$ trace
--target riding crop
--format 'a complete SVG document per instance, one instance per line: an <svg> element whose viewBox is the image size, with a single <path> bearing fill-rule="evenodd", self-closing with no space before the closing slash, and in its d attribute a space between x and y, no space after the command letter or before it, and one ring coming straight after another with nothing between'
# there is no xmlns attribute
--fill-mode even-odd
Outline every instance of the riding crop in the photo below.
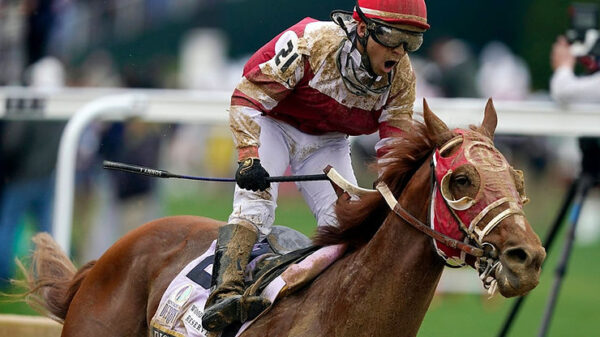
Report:
<svg viewBox="0 0 600 337"><path fill-rule="evenodd" d="M176 174L167 171L140 166L104 160L103 167L107 169L115 170L161 178L172 178L204 181L227 182L236 182L235 178L202 177ZM269 182L284 182L307 181L329 180L326 174L315 174L313 175L278 176L268 177L265 179Z"/></svg>

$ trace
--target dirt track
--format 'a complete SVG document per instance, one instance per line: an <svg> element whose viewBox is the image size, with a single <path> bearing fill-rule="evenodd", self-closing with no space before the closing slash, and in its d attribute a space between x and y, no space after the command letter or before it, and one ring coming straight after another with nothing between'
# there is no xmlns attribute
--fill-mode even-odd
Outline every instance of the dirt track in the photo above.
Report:
<svg viewBox="0 0 600 337"><path fill-rule="evenodd" d="M38 316L10 315L0 315L0 336L23 337L59 337L61 333L62 325L47 318Z"/></svg>

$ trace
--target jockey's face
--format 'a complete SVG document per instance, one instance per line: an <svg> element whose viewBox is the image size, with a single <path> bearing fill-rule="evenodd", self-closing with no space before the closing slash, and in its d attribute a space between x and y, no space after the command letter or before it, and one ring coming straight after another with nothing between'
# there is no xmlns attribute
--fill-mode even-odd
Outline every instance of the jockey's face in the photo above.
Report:
<svg viewBox="0 0 600 337"><path fill-rule="evenodd" d="M406 53L403 44L395 48L386 47L378 43L370 36L367 42L366 52L363 47L359 42L357 47L361 53L367 53L371 64L372 70L378 75L385 75L392 71L399 61ZM364 22L358 22L357 32L361 37L365 35L367 30Z"/></svg>

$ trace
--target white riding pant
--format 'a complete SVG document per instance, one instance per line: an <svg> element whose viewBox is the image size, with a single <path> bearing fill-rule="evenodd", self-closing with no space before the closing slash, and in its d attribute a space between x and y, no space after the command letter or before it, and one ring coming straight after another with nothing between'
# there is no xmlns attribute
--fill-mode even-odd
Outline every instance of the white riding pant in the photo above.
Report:
<svg viewBox="0 0 600 337"><path fill-rule="evenodd" d="M321 174L326 166L330 165L345 178L356 185L356 180L351 163L350 152L350 144L347 135L340 133L329 133L322 135L314 135L306 134L286 123L266 116L258 116L256 119L261 128L259 154L261 164L271 176L282 176L290 165L292 175ZM279 183L271 183L270 188L264 191L255 192L240 188L236 185L234 194L233 209L228 221L230 223L250 223L257 227L261 239L269 234L273 223L276 209ZM316 219L318 226L328 225L337 226L338 224L334 209L337 197L329 181L304 181L295 183Z"/></svg>

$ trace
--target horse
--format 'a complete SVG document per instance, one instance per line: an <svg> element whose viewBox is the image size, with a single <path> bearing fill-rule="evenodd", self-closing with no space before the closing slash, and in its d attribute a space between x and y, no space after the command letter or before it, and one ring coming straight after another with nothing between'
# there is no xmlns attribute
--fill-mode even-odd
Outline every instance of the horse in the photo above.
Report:
<svg viewBox="0 0 600 337"><path fill-rule="evenodd" d="M320 228L313 238L315 245L346 244L346 252L306 286L276 301L269 311L258 317L240 336L416 336L431 301L445 265L452 262L451 249L462 248L457 255L474 268L487 280L484 284L498 290L505 297L524 295L538 284L545 251L521 210L524 193L522 178L495 149L492 141L497 121L496 111L490 98L486 106L483 122L479 127L451 130L432 112L424 99L424 123L415 122L410 133L388 145L387 154L375 165L380 174L377 180L387 186L389 194L370 193L358 198L340 197L336 206L340 226ZM62 323L62 336L151 336L149 324L169 283L189 262L204 252L217 237L217 229L225 222L198 216L172 216L149 222L123 236L97 260L88 263L77 270L48 234L37 235L34 239L37 247L25 278L31 303L42 307L46 315ZM414 223L422 225L432 220L440 202L460 235L452 239L450 234L438 234L436 241L424 233L433 230L414 227ZM475 138L472 149L484 147L487 151L466 153L468 160L446 172L443 180L433 176L441 162L456 155L465 155L464 142ZM470 228L464 228L465 216L479 202L485 211L477 213ZM511 202L500 202L484 198L491 191L507 193ZM492 172L492 180L484 174L490 167L505 167L505 171Z"/></svg>

